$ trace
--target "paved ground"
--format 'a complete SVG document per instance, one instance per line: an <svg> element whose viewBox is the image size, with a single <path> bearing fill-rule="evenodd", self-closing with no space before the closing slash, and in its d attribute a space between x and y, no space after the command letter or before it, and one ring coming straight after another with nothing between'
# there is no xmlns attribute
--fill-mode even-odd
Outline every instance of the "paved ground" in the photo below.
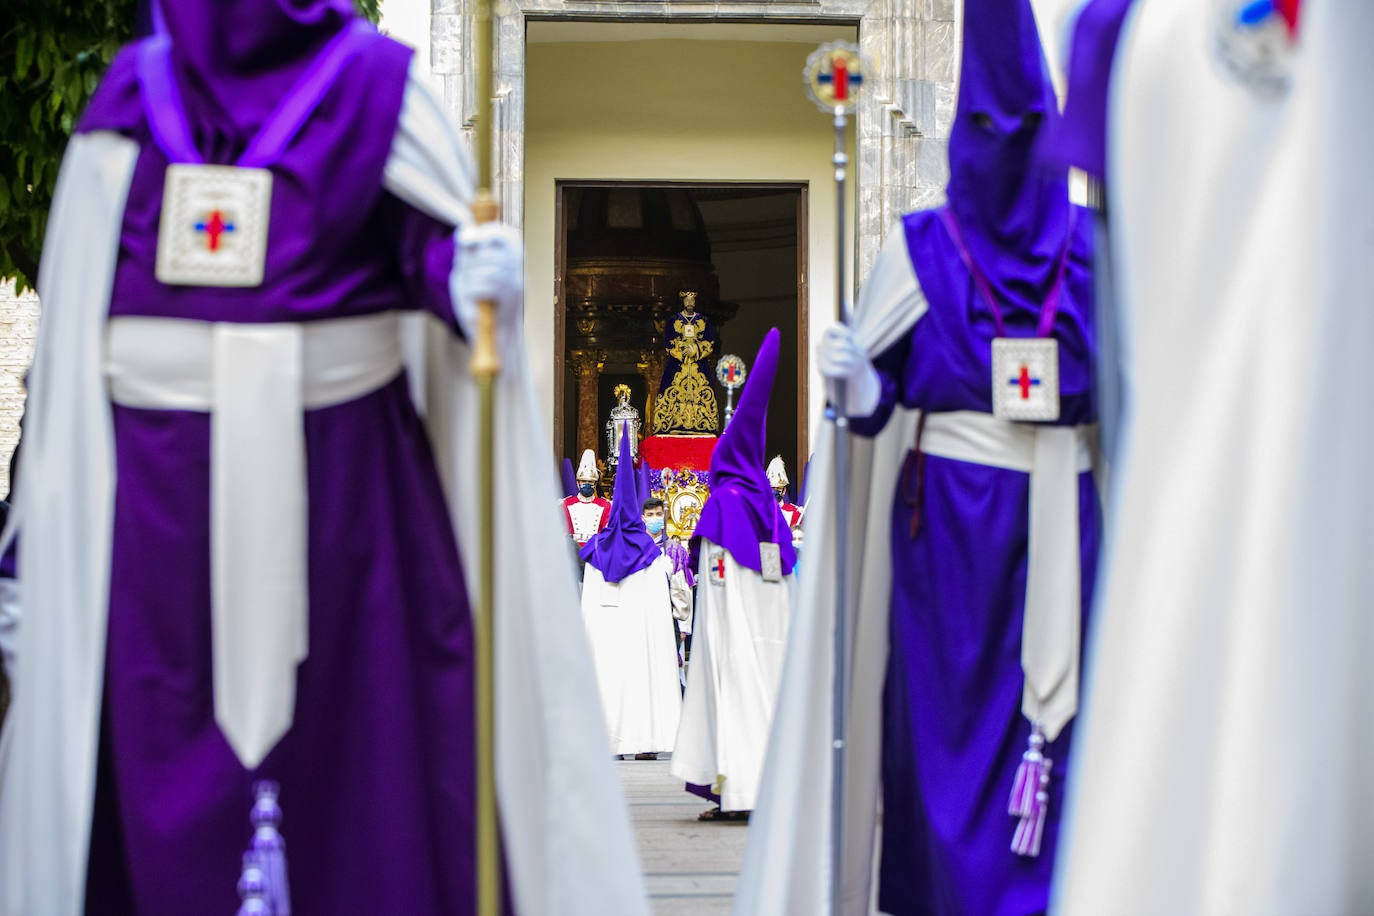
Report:
<svg viewBox="0 0 1374 916"><path fill-rule="evenodd" d="M683 791L682 783L669 775L669 761L653 761L624 761L617 763L623 782L655 916L714 916L728 914L742 855L747 826L739 823L701 823L695 817L709 805L704 801Z"/></svg>

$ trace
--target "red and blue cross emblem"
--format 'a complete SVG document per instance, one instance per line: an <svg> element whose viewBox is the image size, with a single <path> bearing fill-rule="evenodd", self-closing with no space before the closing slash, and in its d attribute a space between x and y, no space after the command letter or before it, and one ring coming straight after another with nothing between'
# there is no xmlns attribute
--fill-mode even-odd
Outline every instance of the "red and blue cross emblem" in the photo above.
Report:
<svg viewBox="0 0 1374 916"><path fill-rule="evenodd" d="M830 89L834 102L845 102L849 100L851 86L858 89L863 83L863 73L857 69L851 72L851 61L847 54L837 53L831 55L828 61L829 67L822 67L816 78L819 84Z"/></svg>
<svg viewBox="0 0 1374 916"><path fill-rule="evenodd" d="M838 109L847 112L853 110L864 82L863 63L857 44L842 42L833 42L824 45L808 56L804 75L811 99L821 110L829 112Z"/></svg>
<svg viewBox="0 0 1374 916"><path fill-rule="evenodd" d="M1301 10L1301 0L1253 0L1242 6L1237 16L1238 25L1249 27L1259 26L1276 15L1281 19L1291 38L1296 37L1298 29Z"/></svg>
<svg viewBox="0 0 1374 916"><path fill-rule="evenodd" d="M1007 384L1019 386L1021 401L1029 400L1031 388L1041 386L1042 380L1037 376L1032 376L1028 364L1021 362L1017 376L1009 379Z"/></svg>
<svg viewBox="0 0 1374 916"><path fill-rule="evenodd" d="M194 224L194 228L197 233L204 233L206 237L207 247L210 252L215 252L219 250L222 236L226 233L231 233L235 231L234 223L226 221L223 212L217 209L210 212L205 219Z"/></svg>

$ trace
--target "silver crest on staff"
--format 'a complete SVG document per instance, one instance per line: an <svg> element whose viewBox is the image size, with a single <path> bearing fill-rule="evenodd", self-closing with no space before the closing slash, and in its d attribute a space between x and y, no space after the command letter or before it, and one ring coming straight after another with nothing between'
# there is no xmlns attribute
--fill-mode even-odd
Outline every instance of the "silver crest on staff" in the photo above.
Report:
<svg viewBox="0 0 1374 916"><path fill-rule="evenodd" d="M848 496L849 426L845 410L847 385L842 381L834 383L824 418L835 426L835 472L836 480L835 529L837 549L835 584L836 589L833 646L831 817L830 832L830 895L832 916L842 914L845 790L845 770L849 668L848 557L849 500ZM838 321L848 326L851 321L851 296L845 268L847 252L845 205L848 164L846 133L849 115L855 111L857 97L863 83L863 68L857 44L834 41L821 46L808 57L803 76L811 99L821 111L832 115L835 137L833 161L836 192L836 305Z"/></svg>

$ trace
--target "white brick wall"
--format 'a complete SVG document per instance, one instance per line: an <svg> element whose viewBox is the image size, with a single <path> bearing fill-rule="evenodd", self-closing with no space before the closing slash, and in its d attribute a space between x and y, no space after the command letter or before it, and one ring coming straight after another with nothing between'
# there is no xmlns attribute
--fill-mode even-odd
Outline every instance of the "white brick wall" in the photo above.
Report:
<svg viewBox="0 0 1374 916"><path fill-rule="evenodd" d="M0 484L8 491L9 460L19 437L19 421L23 411L24 399L23 378L31 362L37 328L39 309L38 299L31 289L21 296L15 294L15 285L11 280L0 281Z"/></svg>

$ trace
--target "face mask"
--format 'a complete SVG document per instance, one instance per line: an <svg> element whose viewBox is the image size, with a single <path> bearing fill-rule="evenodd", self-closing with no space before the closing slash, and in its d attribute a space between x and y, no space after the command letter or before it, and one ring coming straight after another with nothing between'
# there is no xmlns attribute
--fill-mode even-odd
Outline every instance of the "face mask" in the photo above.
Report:
<svg viewBox="0 0 1374 916"><path fill-rule="evenodd" d="M645 519L645 523L649 533L656 536L664 529L664 519L659 517Z"/></svg>
<svg viewBox="0 0 1374 916"><path fill-rule="evenodd" d="M579 493L585 497L591 497L594 492L594 485L590 484L582 484L579 488Z"/></svg>

